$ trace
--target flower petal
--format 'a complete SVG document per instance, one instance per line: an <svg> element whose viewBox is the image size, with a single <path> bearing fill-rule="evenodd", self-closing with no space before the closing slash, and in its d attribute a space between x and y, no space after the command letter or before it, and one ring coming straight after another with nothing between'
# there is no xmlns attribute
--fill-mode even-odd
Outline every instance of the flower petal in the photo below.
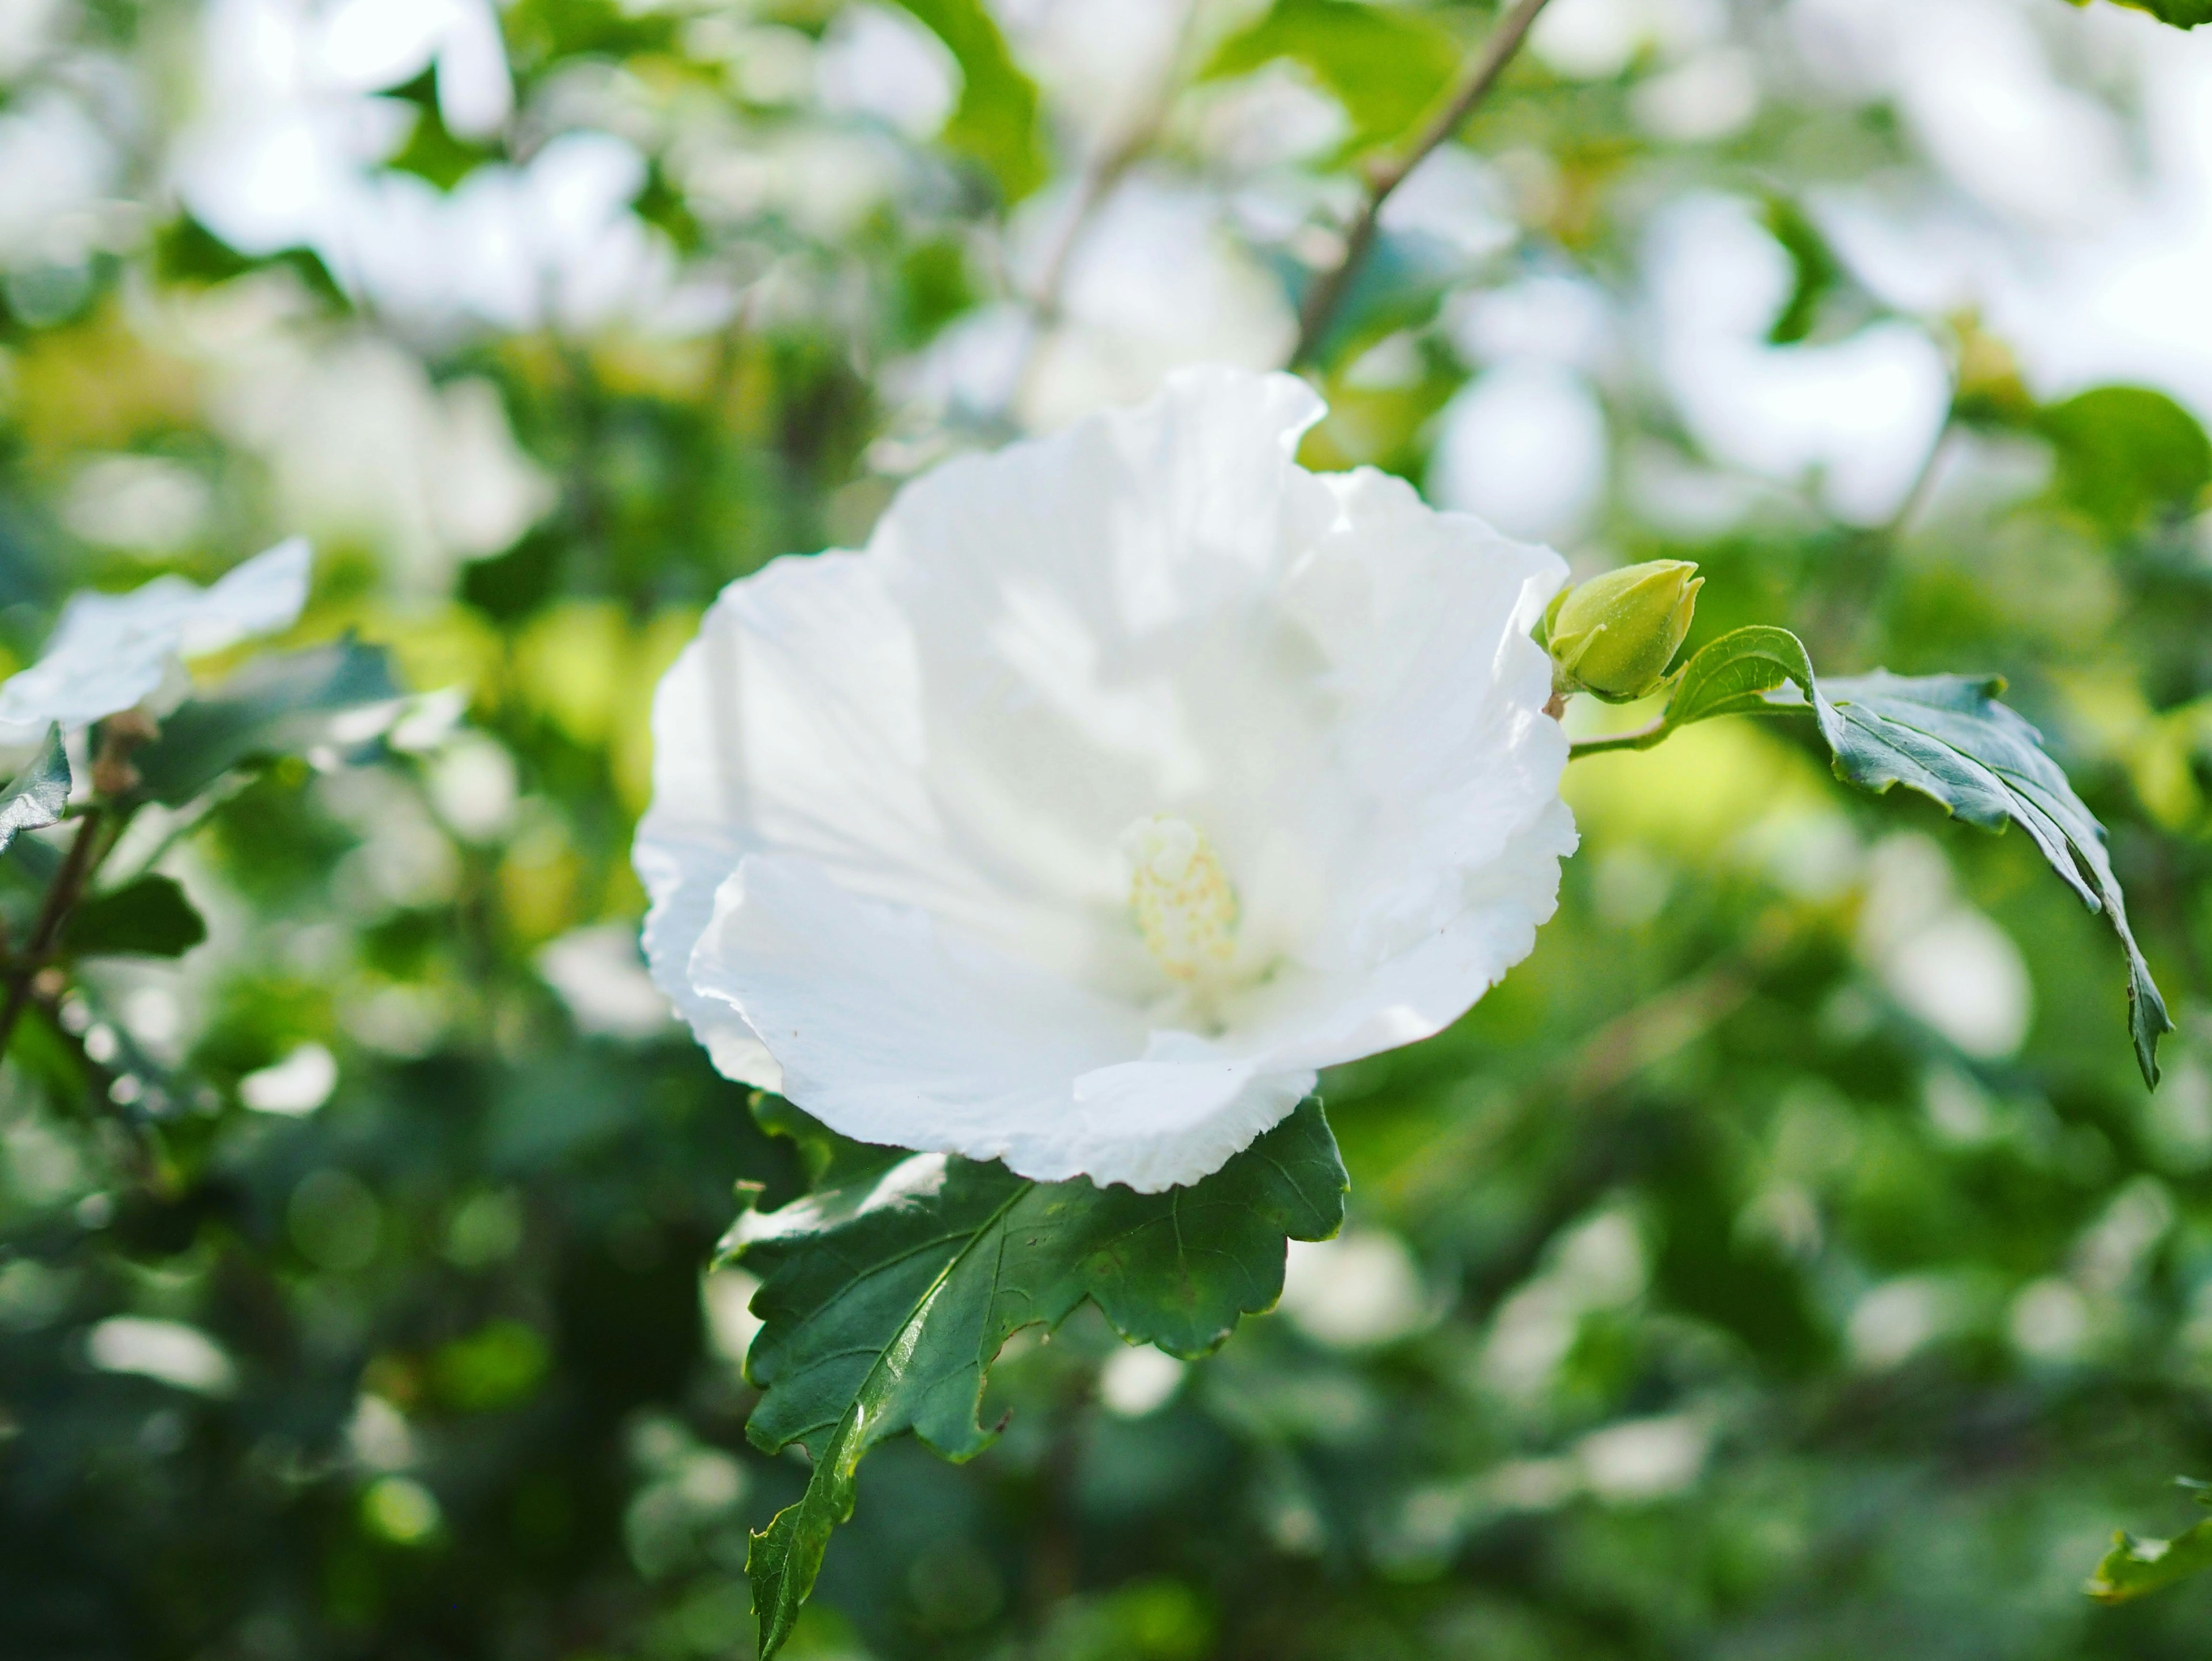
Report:
<svg viewBox="0 0 2212 1661"><path fill-rule="evenodd" d="M1079 1101L1074 1081L1143 1054L1147 1039L1138 1012L1045 973L1002 952L954 937L924 910L855 898L805 858L750 855L719 893L714 914L691 960L690 980L702 994L726 1001L767 1043L782 1068L786 1094L835 1129L862 1140L1004 1161L1018 1173L1052 1181L1085 1172L1101 1180L1127 1180L1120 1164L1135 1168L1157 1123L1116 1127L1127 1093L1107 1088L1095 1102ZM1213 1106L1194 1092L1190 1100L1201 1111Z"/></svg>
<svg viewBox="0 0 2212 1661"><path fill-rule="evenodd" d="M81 591L69 601L40 659L0 686L0 726L36 730L52 722L78 727L132 707L161 687L173 663L287 627L297 618L307 598L310 549L305 540L294 537L243 563L206 591L177 576L163 576L123 594Z"/></svg>

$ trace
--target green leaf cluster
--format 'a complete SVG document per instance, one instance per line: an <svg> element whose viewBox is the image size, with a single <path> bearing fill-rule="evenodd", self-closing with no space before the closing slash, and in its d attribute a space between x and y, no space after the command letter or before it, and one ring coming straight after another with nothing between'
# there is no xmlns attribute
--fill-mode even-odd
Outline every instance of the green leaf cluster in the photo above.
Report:
<svg viewBox="0 0 2212 1661"><path fill-rule="evenodd" d="M755 1537L748 1564L763 1658L785 1641L818 1572L833 1528L851 1515L858 1464L877 1443L909 1430L947 1458L969 1459L994 1440L978 1417L988 1370L1010 1337L1028 1326L1054 1327L1086 1299L1097 1303L1123 1338L1187 1358L1208 1353L1226 1339L1241 1316L1270 1308L1281 1293L1286 1239L1326 1239L1340 1227L1347 1180L1317 1098L1200 1183L1149 1195L1077 1179L1040 1184L998 1166L933 1154L849 1159L811 1194L773 1213L745 1215L724 1245L726 1254L763 1278L753 1307L765 1323L748 1353L747 1376L764 1391L747 1432L767 1452L801 1443L814 1460L805 1494Z"/></svg>

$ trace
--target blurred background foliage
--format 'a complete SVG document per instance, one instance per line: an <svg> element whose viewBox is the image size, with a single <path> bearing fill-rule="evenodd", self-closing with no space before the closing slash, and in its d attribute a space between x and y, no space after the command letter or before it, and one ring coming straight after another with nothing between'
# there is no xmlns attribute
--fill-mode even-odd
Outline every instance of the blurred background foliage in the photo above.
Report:
<svg viewBox="0 0 2212 1661"><path fill-rule="evenodd" d="M294 645L359 631L449 716L364 770L284 762L222 791L159 855L209 928L180 957L80 953L58 1028L28 1028L0 1083L0 1651L30 1658L705 1658L749 1646L744 1540L805 1479L745 1446L746 1280L701 1271L743 1180L787 1197L800 1177L644 981L627 842L647 791L649 693L718 586L779 555L858 542L900 480L942 457L1146 391L1180 361L1281 362L1305 282L1335 258L1364 161L1413 130L1494 16L1486 6L1331 0L17 0L0 10L0 652L27 663L68 591L217 572L285 532L318 539L316 598ZM2166 1534L2189 1514L2168 1479L2212 1467L2212 455L2197 418L2212 407L2212 51L2136 13L2013 0L1555 0L1498 95L1404 188L1313 369L1333 405L1304 459L1389 467L1594 571L1631 558L1692 558L1708 576L1692 643L1754 620L1796 627L1824 670L2001 670L2100 815L2180 1029L2147 1097L2122 1034L2119 953L2017 836L1981 837L1919 803L1846 797L1790 729L1729 721L1573 770L1583 846L1535 955L1450 1033L1324 1081L1354 1188L1344 1237L1294 1251L1285 1306L1188 1368L1082 1318L996 1369L1005 1439L962 1469L900 1444L871 1459L793 1656L1193 1661L1212 1657L2197 1657L2212 1584L2108 1611L2079 1590L2115 1523ZM171 1080L161 1114L101 1099L97 1064L122 1053Z"/></svg>

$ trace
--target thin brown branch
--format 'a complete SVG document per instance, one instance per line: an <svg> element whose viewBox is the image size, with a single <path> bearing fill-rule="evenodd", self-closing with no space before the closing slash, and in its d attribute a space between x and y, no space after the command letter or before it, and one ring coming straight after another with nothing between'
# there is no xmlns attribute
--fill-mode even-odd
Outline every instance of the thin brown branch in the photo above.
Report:
<svg viewBox="0 0 2212 1661"><path fill-rule="evenodd" d="M79 896L95 862L94 858L104 817L95 807L83 815L76 837L45 897L19 967L9 978L7 999L0 1008L0 1056L4 1056L14 1031L31 998L33 981L52 951L63 925Z"/></svg>
<svg viewBox="0 0 2212 1661"><path fill-rule="evenodd" d="M1290 361L1292 368L1307 362L1325 336L1376 237L1381 211L1391 195L1427 156L1452 136L1487 96L1518 50L1547 0L1516 0L1469 61L1450 99L1409 146L1368 168L1368 194L1346 238L1344 251L1336 265L1314 281L1302 308L1299 336Z"/></svg>

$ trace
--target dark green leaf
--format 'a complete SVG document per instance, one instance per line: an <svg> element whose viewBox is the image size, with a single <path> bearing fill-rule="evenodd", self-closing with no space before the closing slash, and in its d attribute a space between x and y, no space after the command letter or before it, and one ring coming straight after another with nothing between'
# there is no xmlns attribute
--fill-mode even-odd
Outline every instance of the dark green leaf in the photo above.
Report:
<svg viewBox="0 0 2212 1661"><path fill-rule="evenodd" d="M977 1417L987 1372L1009 1337L1024 1326L1056 1325L1087 1298L1096 1301L1125 1338L1188 1357L1218 1347L1242 1315L1269 1308L1281 1292L1286 1238L1325 1239L1340 1224L1346 1177L1317 1098L1201 1183L1152 1195L1075 1180L1048 1185L1018 1178L999 1165L932 1155L909 1155L770 1213L741 1217L725 1249L764 1282L753 1306L765 1323L748 1354L747 1376L765 1392L747 1428L753 1441L769 1452L799 1441L814 1456L806 1494L756 1536L748 1563L763 1658L782 1644L812 1585L833 1528L852 1513L857 1464L875 1443L909 1430L949 1458L969 1458L993 1440Z"/></svg>
<svg viewBox="0 0 2212 1661"><path fill-rule="evenodd" d="M351 749L360 736L348 733L345 718L400 697L384 650L349 639L324 646L258 660L240 670L217 694L187 702L165 722L161 737L134 757L145 791L157 802L176 806L190 800L233 767L256 759L307 752L329 745Z"/></svg>
<svg viewBox="0 0 2212 1661"><path fill-rule="evenodd" d="M58 822L65 808L72 781L59 724L51 724L37 754L0 791L0 851L4 851L22 831L40 828Z"/></svg>
<svg viewBox="0 0 2212 1661"><path fill-rule="evenodd" d="M1407 133L1453 79L1463 52L1457 40L1431 20L1408 9L1361 3L1357 0L1281 0L1255 23L1223 43L1203 73L1209 79L1246 74L1279 59L1289 58L1304 67L1343 106L1353 128L1347 148L1355 151L1389 143Z"/></svg>
<svg viewBox="0 0 2212 1661"><path fill-rule="evenodd" d="M1838 777L1876 794L1902 784L1978 828L2000 832L2008 821L2021 823L2058 873L2092 910L2103 912L2119 938L2129 964L2130 1027L2140 1068L2148 1084L2157 1083L2157 1040L2174 1027L2127 921L2121 889L2109 858L2102 827L2079 798L2029 723L1996 699L2005 685L2001 678L1945 676L1906 678L1877 671L1868 676L1822 682L1816 692L1831 707L1820 715ZM1769 700L1778 705L1803 700L1794 688Z"/></svg>
<svg viewBox="0 0 2212 1661"><path fill-rule="evenodd" d="M205 924L174 879L157 874L143 876L114 891L92 896L81 903L70 917L64 936L64 948L74 955L125 955L177 957L207 938Z"/></svg>
<svg viewBox="0 0 2212 1661"><path fill-rule="evenodd" d="M897 0L903 8L939 38L956 59L963 78L960 100L941 136L946 146L975 158L994 176L1006 203L1020 200L1044 181L1049 168L1039 130L1037 88L1018 67L990 11L980 0Z"/></svg>
<svg viewBox="0 0 2212 1661"><path fill-rule="evenodd" d="M2059 494L2110 534L2123 535L2160 516L2191 512L2212 476L2212 445L2194 416L2162 393L2130 386L2098 387L2038 412L2033 425L2055 447Z"/></svg>
<svg viewBox="0 0 2212 1661"><path fill-rule="evenodd" d="M2105 1603L2122 1603L2212 1568L2212 1520L2198 1523L2170 1540L2139 1539L2123 1531L2116 1533L2114 1547L2103 1557L2085 1588L2089 1596Z"/></svg>
<svg viewBox="0 0 2212 1661"><path fill-rule="evenodd" d="M2002 678L1946 676L1906 678L1880 671L1857 678L1817 679L1801 641L1787 629L1755 625L1725 634L1704 648L1680 671L1662 719L1639 731L1577 743L1578 754L1652 747L1682 726L1718 716L1811 707L1838 778L1877 795L1903 784L1977 827L2000 833L2010 821L2021 824L2058 873L2092 910L2105 913L2129 961L2130 1033L2145 1082L2157 1083L2156 1042L2174 1026L2132 932L2100 825L2079 798L2032 724L1998 700Z"/></svg>

